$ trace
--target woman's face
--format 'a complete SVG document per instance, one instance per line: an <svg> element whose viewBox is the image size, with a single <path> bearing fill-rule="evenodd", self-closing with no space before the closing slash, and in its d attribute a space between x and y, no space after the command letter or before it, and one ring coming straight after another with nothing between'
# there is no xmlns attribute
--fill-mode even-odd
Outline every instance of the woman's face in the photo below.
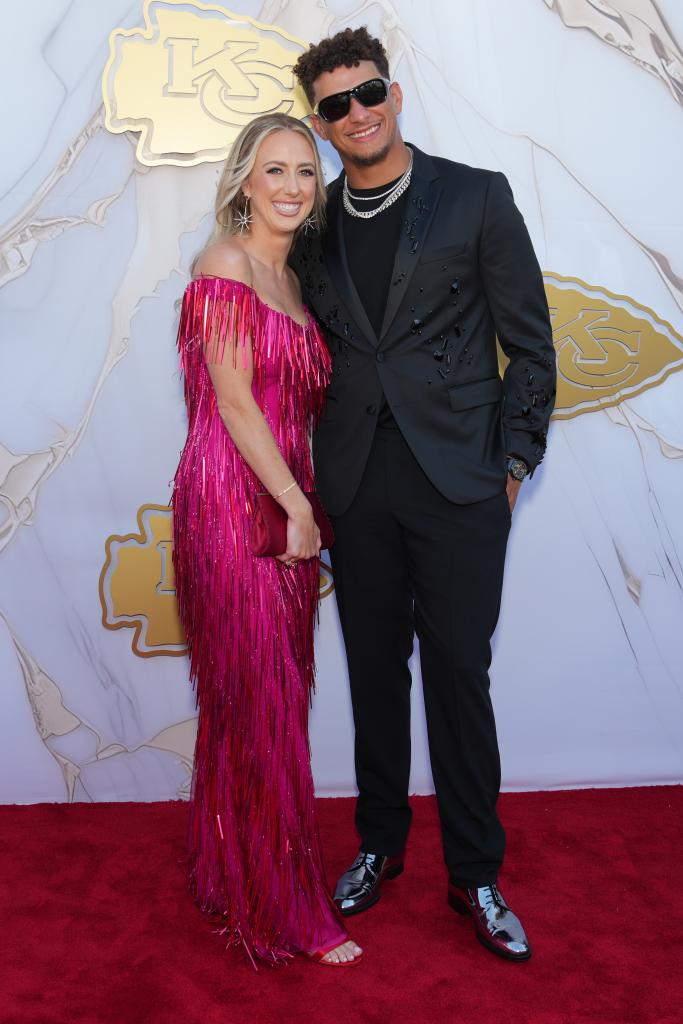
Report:
<svg viewBox="0 0 683 1024"><path fill-rule="evenodd" d="M242 190L249 197L251 214L254 218L252 228L265 228L277 233L292 234L310 214L313 207L316 191L316 168L311 147L307 139L297 132L286 129L274 131L264 139L257 151L255 164Z"/></svg>

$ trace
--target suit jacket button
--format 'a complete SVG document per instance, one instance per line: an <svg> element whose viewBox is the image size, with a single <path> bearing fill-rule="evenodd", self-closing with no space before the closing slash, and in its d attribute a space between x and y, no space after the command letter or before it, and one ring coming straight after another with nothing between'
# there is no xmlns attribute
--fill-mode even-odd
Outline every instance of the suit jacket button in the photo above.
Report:
<svg viewBox="0 0 683 1024"><path fill-rule="evenodd" d="M366 407L366 412L371 415L375 413L376 411L376 406L373 404L371 404Z"/></svg>
<svg viewBox="0 0 683 1024"><path fill-rule="evenodd" d="M385 359L385 353L381 352L377 352L376 358L377 362L383 362Z"/></svg>

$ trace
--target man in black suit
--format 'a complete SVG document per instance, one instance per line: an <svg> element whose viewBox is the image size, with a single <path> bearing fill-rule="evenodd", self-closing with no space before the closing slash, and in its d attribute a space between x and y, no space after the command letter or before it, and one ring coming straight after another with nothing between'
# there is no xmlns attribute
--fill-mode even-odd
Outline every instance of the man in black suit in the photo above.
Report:
<svg viewBox="0 0 683 1024"><path fill-rule="evenodd" d="M411 815L408 799L410 760L410 659L414 633L418 633L430 752L449 878L448 899L455 910L472 915L480 942L507 959L526 960L532 952L520 921L506 904L496 884L506 839L495 809L500 785L500 761L489 689L490 641L498 618L510 516L522 481L542 461L555 390L555 359L541 272L505 175L432 157L403 142L396 122L403 101L399 84L391 83L385 49L362 28L324 40L301 56L294 70L314 109L313 126L338 152L345 170L330 186L326 229L303 237L292 258L307 301L324 325L334 364L326 410L313 439L317 486L337 533L332 555L337 600L348 662L354 717L360 853L336 886L335 900L342 914L358 913L377 901L383 881L400 874ZM498 372L496 334L509 361L502 382Z"/></svg>

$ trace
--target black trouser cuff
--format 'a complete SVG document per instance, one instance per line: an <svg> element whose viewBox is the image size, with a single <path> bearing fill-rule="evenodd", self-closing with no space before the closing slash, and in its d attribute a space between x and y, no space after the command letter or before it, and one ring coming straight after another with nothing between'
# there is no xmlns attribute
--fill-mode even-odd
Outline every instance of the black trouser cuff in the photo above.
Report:
<svg viewBox="0 0 683 1024"><path fill-rule="evenodd" d="M482 887L486 887L497 883L497 874L482 879L480 876L477 880L466 879L454 876L449 874L449 882L456 887L467 889L474 889Z"/></svg>

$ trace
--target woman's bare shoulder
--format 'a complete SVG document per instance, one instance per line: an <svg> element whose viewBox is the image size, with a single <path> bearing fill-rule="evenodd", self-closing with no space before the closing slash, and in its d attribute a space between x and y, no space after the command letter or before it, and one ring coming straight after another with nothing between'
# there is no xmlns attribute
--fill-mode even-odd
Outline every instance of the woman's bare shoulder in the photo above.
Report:
<svg viewBox="0 0 683 1024"><path fill-rule="evenodd" d="M241 282L251 287L253 286L253 276L250 260L242 247L237 240L231 238L213 243L201 252L193 267L193 274L195 278L203 275L221 277Z"/></svg>

